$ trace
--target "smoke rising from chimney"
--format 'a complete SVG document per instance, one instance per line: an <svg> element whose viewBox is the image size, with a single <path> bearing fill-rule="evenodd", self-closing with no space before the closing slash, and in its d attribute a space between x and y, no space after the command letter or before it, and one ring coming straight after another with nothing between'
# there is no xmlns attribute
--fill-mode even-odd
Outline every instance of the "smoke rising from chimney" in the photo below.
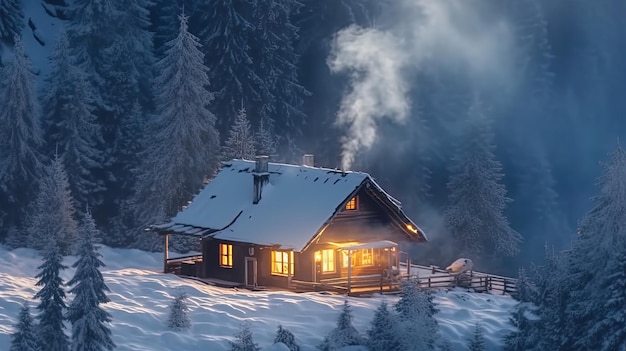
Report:
<svg viewBox="0 0 626 351"><path fill-rule="evenodd" d="M470 0L396 0L388 3L378 23L378 28L365 28L350 26L337 33L328 62L331 72L347 74L350 79L349 88L342 100L336 119L336 125L346 128L346 133L342 138L342 169L349 170L358 152L372 147L377 138L377 125L386 118L396 123L404 123L411 115L411 101L409 92L420 82L413 82L414 73L429 68L429 65L449 65L453 67L462 67L469 76L483 82L506 82L511 80L512 72L511 66L512 36L507 23L495 17L486 18L479 2Z"/></svg>

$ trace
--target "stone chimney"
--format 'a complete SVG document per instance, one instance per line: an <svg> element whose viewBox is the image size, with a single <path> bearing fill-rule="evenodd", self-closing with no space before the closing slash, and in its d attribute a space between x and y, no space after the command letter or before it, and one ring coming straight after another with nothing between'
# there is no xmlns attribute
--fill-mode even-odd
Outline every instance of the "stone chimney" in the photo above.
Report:
<svg viewBox="0 0 626 351"><path fill-rule="evenodd" d="M253 192L253 204L258 204L261 199L262 195L262 188L269 180L268 164L269 158L268 156L255 156L255 169L253 173L253 179L254 183Z"/></svg>
<svg viewBox="0 0 626 351"><path fill-rule="evenodd" d="M305 166L314 167L314 155L312 154L304 154L302 158L302 165Z"/></svg>

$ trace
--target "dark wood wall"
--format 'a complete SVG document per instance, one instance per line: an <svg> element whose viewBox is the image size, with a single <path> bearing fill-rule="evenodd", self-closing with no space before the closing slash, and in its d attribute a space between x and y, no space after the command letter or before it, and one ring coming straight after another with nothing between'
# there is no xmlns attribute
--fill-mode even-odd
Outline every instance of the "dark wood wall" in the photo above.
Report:
<svg viewBox="0 0 626 351"><path fill-rule="evenodd" d="M410 240L408 235L395 223L391 219L386 209L369 195L367 190L363 187L358 194L358 210L346 210L339 212L322 234L302 253L294 252L295 273L292 279L307 281L317 281L321 279L347 276L347 268L342 266L342 252L330 243L353 242L361 243L385 240L389 240L400 244ZM283 275L276 275L271 273L272 265L271 247L265 247L251 244L216 240L208 238L203 241L203 273L205 278L213 278L245 284L245 273L246 257L254 257L257 261L257 285L264 286L287 287L287 277ZM375 266L353 267L353 275L378 274L389 267L388 253L381 249L376 249L374 253ZM321 273L321 268L315 261L315 252L324 249L335 249L335 259L336 267L335 272ZM219 247L221 243L233 244L233 268L225 268L220 266ZM254 248L254 254L250 255L249 251L250 247Z"/></svg>

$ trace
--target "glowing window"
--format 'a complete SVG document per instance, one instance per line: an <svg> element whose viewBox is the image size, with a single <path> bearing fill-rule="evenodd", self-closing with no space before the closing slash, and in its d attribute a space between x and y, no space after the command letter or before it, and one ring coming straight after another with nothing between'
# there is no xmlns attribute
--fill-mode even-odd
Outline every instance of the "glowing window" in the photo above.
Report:
<svg viewBox="0 0 626 351"><path fill-rule="evenodd" d="M374 253L373 249L360 249L362 250L353 251L351 257L351 266L369 266L374 264ZM344 268L348 267L348 251L343 251L343 260L342 264Z"/></svg>
<svg viewBox="0 0 626 351"><path fill-rule="evenodd" d="M322 250L315 253L315 256L320 258L321 260L321 271L324 272L334 272L336 271L335 266L335 250L331 249L327 249L329 250Z"/></svg>
<svg viewBox="0 0 626 351"><path fill-rule="evenodd" d="M232 245L230 244L220 244L220 266L228 268L232 268Z"/></svg>
<svg viewBox="0 0 626 351"><path fill-rule="evenodd" d="M357 208L357 196L355 196L347 202L345 206L345 210L356 210Z"/></svg>
<svg viewBox="0 0 626 351"><path fill-rule="evenodd" d="M279 251L272 251L271 255L272 259L272 267L271 274L287 275L289 268L289 273L293 275L294 271L294 258L293 251L289 252Z"/></svg>

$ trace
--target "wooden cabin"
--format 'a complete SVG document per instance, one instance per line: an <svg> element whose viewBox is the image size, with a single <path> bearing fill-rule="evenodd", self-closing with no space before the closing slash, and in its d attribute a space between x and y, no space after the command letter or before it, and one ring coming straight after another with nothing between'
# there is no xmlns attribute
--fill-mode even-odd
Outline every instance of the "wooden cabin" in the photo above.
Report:
<svg viewBox="0 0 626 351"><path fill-rule="evenodd" d="M270 163L266 156L258 156L255 161L235 160L224 163L220 172L193 200L188 206L167 223L151 226L152 230L163 236L165 245L164 270L192 276L226 285L251 287L312 288L348 279L348 287L360 277L375 277L371 284L377 283L380 277L398 268L402 247L411 242L427 242L425 234L402 210L400 202L389 195L367 173L313 167L312 155L305 155L303 165ZM191 235L201 240L201 256L173 259L168 257L168 239L169 235Z"/></svg>

